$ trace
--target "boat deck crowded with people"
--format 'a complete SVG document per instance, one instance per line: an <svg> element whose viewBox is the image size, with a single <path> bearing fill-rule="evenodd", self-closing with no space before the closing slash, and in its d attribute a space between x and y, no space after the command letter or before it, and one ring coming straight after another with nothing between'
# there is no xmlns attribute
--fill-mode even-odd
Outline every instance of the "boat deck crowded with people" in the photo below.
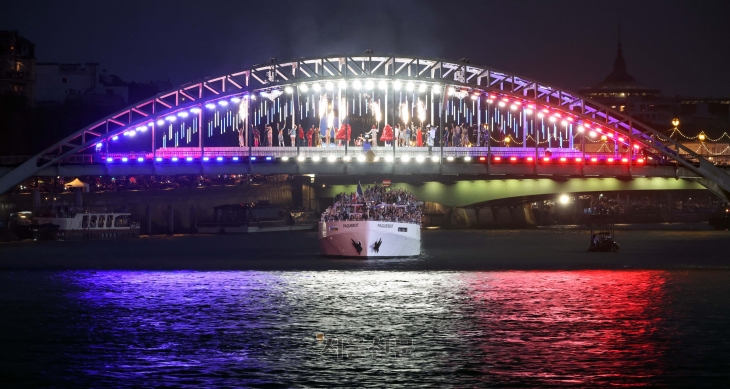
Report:
<svg viewBox="0 0 730 389"><path fill-rule="evenodd" d="M363 191L359 184L357 193L350 194L342 193L336 197L334 205L327 208L321 215L319 234L320 251L322 255L330 257L371 258L398 257L409 257L419 255L421 247L421 233L422 203L413 195L403 190L379 186L369 187Z"/></svg>

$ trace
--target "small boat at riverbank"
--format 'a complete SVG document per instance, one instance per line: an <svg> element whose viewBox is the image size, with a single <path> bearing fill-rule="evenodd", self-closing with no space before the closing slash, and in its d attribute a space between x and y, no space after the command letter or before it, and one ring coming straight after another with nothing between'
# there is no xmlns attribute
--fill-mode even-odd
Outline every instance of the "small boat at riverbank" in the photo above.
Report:
<svg viewBox="0 0 730 389"><path fill-rule="evenodd" d="M596 215L592 215L591 220L591 235L590 245L587 250L590 252L616 252L621 248L615 240L615 228L614 223L610 220L608 215L605 211L601 211L601 213Z"/></svg>
<svg viewBox="0 0 730 389"><path fill-rule="evenodd" d="M31 229L35 226L39 236L49 239L70 240L111 239L130 238L135 238L139 237L140 228L139 224L132 221L130 212L95 212L81 211L67 205L55 205L33 217ZM50 225L58 226L51 229L42 227Z"/></svg>
<svg viewBox="0 0 730 389"><path fill-rule="evenodd" d="M296 231L310 231L315 229L317 225L313 212L303 211L286 211L280 206L271 204L267 201L261 201L254 204L231 204L214 207L213 217L209 220L196 223L197 232L205 234L230 233L250 233Z"/></svg>

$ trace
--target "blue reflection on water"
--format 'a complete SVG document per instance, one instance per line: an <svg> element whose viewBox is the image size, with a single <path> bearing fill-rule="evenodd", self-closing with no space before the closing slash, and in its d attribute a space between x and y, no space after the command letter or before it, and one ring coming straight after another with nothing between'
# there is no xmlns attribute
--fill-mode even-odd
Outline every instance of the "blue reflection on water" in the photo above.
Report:
<svg viewBox="0 0 730 389"><path fill-rule="evenodd" d="M0 273L0 292L7 319L0 326L9 354L1 362L14 383L67 386L262 386L316 386L511 385L562 386L657 385L676 382L675 372L688 355L677 346L689 342L701 346L691 353L710 353L719 364L693 367L694 375L726 377L722 365L728 361L727 333L713 332L715 339L706 339L683 313L691 310L682 296L688 290L699 293L723 275L645 271L404 272L367 271L295 272L220 272L70 271L54 272ZM343 358L315 338L320 333L327 339L351 340L343 348L379 339L412 338L413 350L406 358L378 352L374 357ZM709 329L728 323L728 312L716 313ZM692 330L689 340L683 332Z"/></svg>

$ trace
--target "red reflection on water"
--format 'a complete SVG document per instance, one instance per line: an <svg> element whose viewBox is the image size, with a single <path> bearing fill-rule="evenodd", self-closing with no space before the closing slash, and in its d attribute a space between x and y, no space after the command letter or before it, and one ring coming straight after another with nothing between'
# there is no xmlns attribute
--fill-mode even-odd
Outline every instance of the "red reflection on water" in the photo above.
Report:
<svg viewBox="0 0 730 389"><path fill-rule="evenodd" d="M648 379L662 373L662 357L664 349L657 330L661 321L661 307L665 302L664 286L668 273L660 271L571 271L537 272L512 272L467 273L463 275L474 303L475 330L484 338L479 341L485 354L488 374L495 374L501 383L561 384L588 385L634 385L649 384Z"/></svg>

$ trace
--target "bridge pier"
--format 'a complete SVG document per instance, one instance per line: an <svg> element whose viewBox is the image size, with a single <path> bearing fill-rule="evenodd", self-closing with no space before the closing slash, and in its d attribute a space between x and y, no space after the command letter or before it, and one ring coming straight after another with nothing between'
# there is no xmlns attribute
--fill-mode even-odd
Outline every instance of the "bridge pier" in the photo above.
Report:
<svg viewBox="0 0 730 389"><path fill-rule="evenodd" d="M146 213L145 217L146 223L146 231L147 235L152 235L152 208L150 204L149 203L146 207Z"/></svg>
<svg viewBox="0 0 730 389"><path fill-rule="evenodd" d="M40 208L41 206L41 199L40 192L38 189L34 189L32 193L33 193L33 209L36 210Z"/></svg>
<svg viewBox="0 0 730 389"><path fill-rule="evenodd" d="M475 227L478 223L477 214L475 208L457 207L453 207L450 212L450 218L448 219L449 227L456 228L470 228Z"/></svg>
<svg viewBox="0 0 730 389"><path fill-rule="evenodd" d="M549 211L546 207L543 201L539 201L538 204L538 215L536 218L538 223L541 224L546 224L548 220L548 215Z"/></svg>
<svg viewBox="0 0 730 389"><path fill-rule="evenodd" d="M508 207L496 207L495 218L496 225L499 227L508 227L512 225L512 215Z"/></svg>
<svg viewBox="0 0 730 389"><path fill-rule="evenodd" d="M194 205L190 206L189 214L188 231L191 232L197 232L195 222L196 224L196 210Z"/></svg>
<svg viewBox="0 0 730 389"><path fill-rule="evenodd" d="M516 226L522 227L529 226L534 226L537 224L533 213L531 204L527 203L528 204L522 204L513 208L512 209L512 224Z"/></svg>
<svg viewBox="0 0 730 389"><path fill-rule="evenodd" d="M480 227L493 227L496 225L494 215L491 207L481 207L477 209L477 216L478 222Z"/></svg>
<svg viewBox="0 0 730 389"><path fill-rule="evenodd" d="M174 211L172 205L168 205L168 227L168 232L167 230L168 235L172 235L174 232Z"/></svg>
<svg viewBox="0 0 730 389"><path fill-rule="evenodd" d="M666 222L670 223L674 222L673 198L673 197L671 192L668 192L666 198L666 203L667 209L666 218Z"/></svg>

